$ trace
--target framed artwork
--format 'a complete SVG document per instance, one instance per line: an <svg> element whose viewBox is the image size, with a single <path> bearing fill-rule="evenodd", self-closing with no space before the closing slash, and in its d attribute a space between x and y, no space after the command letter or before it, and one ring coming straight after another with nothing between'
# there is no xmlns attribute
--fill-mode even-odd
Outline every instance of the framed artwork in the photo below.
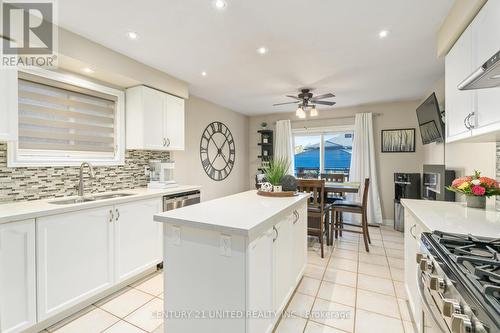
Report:
<svg viewBox="0 0 500 333"><path fill-rule="evenodd" d="M384 153L409 152L415 152L416 142L415 135L415 131L414 127L409 129L398 129L382 130L381 135L381 151Z"/></svg>

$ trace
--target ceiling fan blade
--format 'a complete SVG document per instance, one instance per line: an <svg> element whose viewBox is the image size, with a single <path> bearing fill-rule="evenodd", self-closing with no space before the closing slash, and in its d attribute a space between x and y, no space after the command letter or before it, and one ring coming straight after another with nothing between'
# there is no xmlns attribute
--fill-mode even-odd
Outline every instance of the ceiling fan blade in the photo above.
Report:
<svg viewBox="0 0 500 333"><path fill-rule="evenodd" d="M273 106L285 105L290 104L296 104L302 102L300 101L292 101L294 102L289 102L281 103L273 104Z"/></svg>
<svg viewBox="0 0 500 333"><path fill-rule="evenodd" d="M314 97L310 100L316 100L328 98L332 98L336 96L335 95L331 93L327 93L325 94L316 96L312 96Z"/></svg>
<svg viewBox="0 0 500 333"><path fill-rule="evenodd" d="M336 102L322 101L314 101L314 104L325 105L327 105L332 106L336 104Z"/></svg>
<svg viewBox="0 0 500 333"><path fill-rule="evenodd" d="M297 100L301 100L299 97L291 95L286 95L286 97L292 98Z"/></svg>

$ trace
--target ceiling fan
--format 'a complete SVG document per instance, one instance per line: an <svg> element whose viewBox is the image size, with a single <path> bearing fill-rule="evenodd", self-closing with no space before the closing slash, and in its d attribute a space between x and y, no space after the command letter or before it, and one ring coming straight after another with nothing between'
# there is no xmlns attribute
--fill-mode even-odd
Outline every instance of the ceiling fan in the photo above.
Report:
<svg viewBox="0 0 500 333"><path fill-rule="evenodd" d="M294 99L296 101L273 104L273 106L285 105L290 104L298 104L298 108L296 111L296 115L300 118L305 118L306 116L305 110L310 107L310 117L318 116L318 112L315 105L325 105L332 106L336 104L336 102L328 101L323 101L323 99L333 98L336 95L330 93L314 96L310 89L304 87L297 96L291 95L287 95L285 96Z"/></svg>

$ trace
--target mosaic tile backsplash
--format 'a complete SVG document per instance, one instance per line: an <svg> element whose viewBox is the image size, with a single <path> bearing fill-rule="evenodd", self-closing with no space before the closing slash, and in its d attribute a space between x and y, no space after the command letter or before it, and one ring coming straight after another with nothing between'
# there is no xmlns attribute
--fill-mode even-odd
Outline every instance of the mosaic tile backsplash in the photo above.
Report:
<svg viewBox="0 0 500 333"><path fill-rule="evenodd" d="M0 204L16 201L21 201L77 195L77 188L79 176L79 167L31 167L7 168L7 147L6 143L0 143ZM166 159L170 157L169 152L126 150L125 164L118 166L94 167L95 179L88 179L88 172L84 176L86 193L94 193L143 187L147 185L148 178L145 174L144 169L150 159Z"/></svg>

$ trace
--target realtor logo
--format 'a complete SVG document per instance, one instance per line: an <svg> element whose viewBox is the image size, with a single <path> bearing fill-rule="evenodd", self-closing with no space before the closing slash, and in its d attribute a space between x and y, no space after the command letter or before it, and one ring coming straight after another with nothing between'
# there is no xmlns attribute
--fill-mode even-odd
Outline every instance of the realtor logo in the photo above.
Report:
<svg viewBox="0 0 500 333"><path fill-rule="evenodd" d="M29 2L17 1L2 1L2 34L2 66L27 66L54 67L57 58L55 55L55 48L57 40L57 27L55 23L55 2L50 0L40 1L33 0Z"/></svg>

